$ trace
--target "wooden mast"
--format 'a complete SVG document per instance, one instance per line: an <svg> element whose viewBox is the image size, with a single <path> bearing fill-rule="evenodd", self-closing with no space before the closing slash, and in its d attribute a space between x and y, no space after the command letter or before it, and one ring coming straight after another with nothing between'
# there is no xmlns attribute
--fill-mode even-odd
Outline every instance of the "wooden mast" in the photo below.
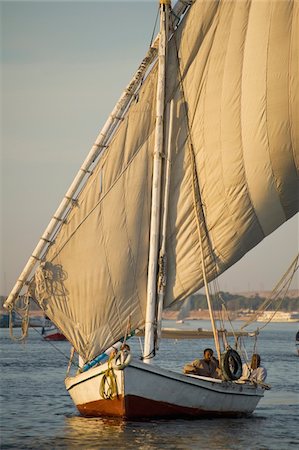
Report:
<svg viewBox="0 0 299 450"><path fill-rule="evenodd" d="M166 48L168 40L168 23L170 0L160 0L160 34L158 56L158 60L159 64L158 69L157 92L155 137L154 154L152 188L151 222L150 233L149 263L148 268L147 301L145 328L144 355L143 356L144 362L149 363L155 354L155 338L156 320L157 298L157 277L158 255L158 249L160 237L161 195L162 159L164 132L165 87L166 59Z"/></svg>
<svg viewBox="0 0 299 450"><path fill-rule="evenodd" d="M171 175L172 146L172 135L174 115L174 101L172 98L168 111L168 115L166 120L168 124L167 139L167 144L165 143L166 154L165 155L165 183L163 205L162 222L161 245L159 257L159 265L158 292L157 324L157 342L161 339L163 303L164 303L165 290L167 279L167 266L166 243L167 228L169 204L170 183Z"/></svg>

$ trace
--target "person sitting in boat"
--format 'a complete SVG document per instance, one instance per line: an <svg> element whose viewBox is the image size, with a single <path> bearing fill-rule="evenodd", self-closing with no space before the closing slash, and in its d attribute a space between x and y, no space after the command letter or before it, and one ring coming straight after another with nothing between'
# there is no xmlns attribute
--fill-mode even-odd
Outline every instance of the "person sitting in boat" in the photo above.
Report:
<svg viewBox="0 0 299 450"><path fill-rule="evenodd" d="M213 350L207 347L204 351L204 359L196 359L190 364L186 364L183 369L184 373L189 374L193 374L208 377L219 379L221 378L221 372L219 366L218 360L213 357Z"/></svg>
<svg viewBox="0 0 299 450"><path fill-rule="evenodd" d="M258 354L253 354L252 357L250 365L246 363L243 364L242 369L243 369L242 373L241 380L247 380L252 381L258 383L263 383L266 379L267 375L267 371L265 367L260 366L261 360L260 355Z"/></svg>

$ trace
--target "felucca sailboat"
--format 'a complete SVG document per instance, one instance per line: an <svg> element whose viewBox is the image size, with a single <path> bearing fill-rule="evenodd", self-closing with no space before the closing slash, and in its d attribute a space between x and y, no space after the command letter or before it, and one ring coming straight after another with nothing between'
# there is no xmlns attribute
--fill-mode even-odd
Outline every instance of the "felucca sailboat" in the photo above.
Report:
<svg viewBox="0 0 299 450"><path fill-rule="evenodd" d="M83 360L83 365L78 374L65 378L66 387L78 409L85 416L114 415L128 418L162 416L240 415L252 413L264 393L265 385L240 381L240 359L236 351L228 346L224 332L220 333L215 322L209 284L267 236L298 212L298 145L299 139L298 94L298 1L285 2L250 0L215 0L203 1L181 0L172 8L169 0L160 0L160 32L111 114L4 305L11 309L25 285L27 290L25 296L32 298L63 333ZM154 363L161 330L162 309L199 290L205 285L216 349L223 371L223 379L213 379L166 370ZM137 329L144 329L145 337L142 361L129 353L127 345L113 358L103 363L100 355L117 342L122 342Z"/></svg>

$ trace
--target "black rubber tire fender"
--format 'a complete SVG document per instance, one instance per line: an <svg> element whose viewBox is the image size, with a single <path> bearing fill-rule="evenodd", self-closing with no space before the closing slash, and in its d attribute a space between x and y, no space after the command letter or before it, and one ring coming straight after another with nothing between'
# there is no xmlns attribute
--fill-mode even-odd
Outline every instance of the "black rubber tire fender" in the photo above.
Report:
<svg viewBox="0 0 299 450"><path fill-rule="evenodd" d="M228 349L222 356L222 372L225 379L226 380L236 380L240 378L242 374L242 362L240 357L237 351L232 349Z"/></svg>

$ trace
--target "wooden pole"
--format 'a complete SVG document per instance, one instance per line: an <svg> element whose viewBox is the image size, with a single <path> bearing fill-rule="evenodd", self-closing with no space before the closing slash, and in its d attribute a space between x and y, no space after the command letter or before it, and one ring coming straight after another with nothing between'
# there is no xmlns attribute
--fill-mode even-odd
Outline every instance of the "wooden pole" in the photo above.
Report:
<svg viewBox="0 0 299 450"><path fill-rule="evenodd" d="M208 306L210 318L211 323L213 332L215 345L218 358L220 364L221 359L221 355L219 339L218 332L216 328L215 322L214 313L210 296L209 288L206 275L205 263L204 260L203 243L202 239L200 236L201 251L202 267L203 277Z"/></svg>
<svg viewBox="0 0 299 450"><path fill-rule="evenodd" d="M166 166L164 196L162 218L162 223L161 246L159 258L160 264L160 270L158 282L158 301L157 324L157 341L159 341L161 337L162 323L162 315L165 290L167 279L167 262L166 247L167 227L169 203L170 182L171 170L172 146L172 139L171 141L173 127L174 113L174 100L171 100L168 121L169 124L165 159Z"/></svg>
<svg viewBox="0 0 299 450"><path fill-rule="evenodd" d="M166 49L168 29L169 1L165 0L160 0L160 32L158 62L159 60L157 88L156 120L154 154L152 189L151 223L150 232L149 264L148 269L147 298L147 302L145 326L145 332L144 351L143 358L145 363L150 363L155 355L155 332L156 324L157 280L158 252L158 248L160 236L161 183L162 171L162 159L164 131L165 86L166 56Z"/></svg>

